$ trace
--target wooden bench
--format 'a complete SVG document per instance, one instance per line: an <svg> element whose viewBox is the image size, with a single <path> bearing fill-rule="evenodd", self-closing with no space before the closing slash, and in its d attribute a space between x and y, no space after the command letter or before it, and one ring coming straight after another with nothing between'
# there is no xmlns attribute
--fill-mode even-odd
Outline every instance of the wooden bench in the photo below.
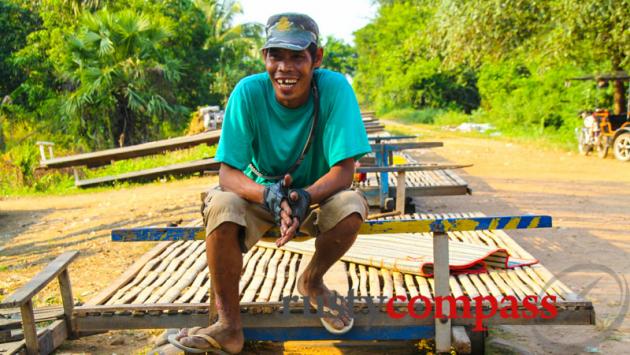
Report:
<svg viewBox="0 0 630 355"><path fill-rule="evenodd" d="M0 309L15 308L19 306L24 340L10 343L0 344L0 353L7 353L12 354L25 347L27 354L49 354L68 337L73 337L75 333L72 314L74 305L70 280L67 267L79 254L74 250L60 255L49 264L30 281L0 302ZM36 327L36 320L33 307L32 298L55 278L59 281L63 310L63 317L54 321L38 334ZM10 328L13 324L6 324Z"/></svg>

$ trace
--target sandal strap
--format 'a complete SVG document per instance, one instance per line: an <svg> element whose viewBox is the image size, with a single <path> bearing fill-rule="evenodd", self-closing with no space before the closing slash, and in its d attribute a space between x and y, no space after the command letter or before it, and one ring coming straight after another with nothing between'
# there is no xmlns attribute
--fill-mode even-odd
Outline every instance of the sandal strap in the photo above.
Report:
<svg viewBox="0 0 630 355"><path fill-rule="evenodd" d="M196 337L201 338L208 342L212 347L221 350L222 348L222 346L212 337L208 335L204 334L192 334L194 335L190 335L190 337Z"/></svg>

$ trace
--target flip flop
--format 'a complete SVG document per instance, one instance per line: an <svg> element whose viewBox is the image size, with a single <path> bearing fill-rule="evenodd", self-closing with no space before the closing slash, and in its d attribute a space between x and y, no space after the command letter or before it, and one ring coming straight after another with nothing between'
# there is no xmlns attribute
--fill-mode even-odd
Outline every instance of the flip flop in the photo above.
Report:
<svg viewBox="0 0 630 355"><path fill-rule="evenodd" d="M182 344L176 338L178 334L168 335L168 342L174 346L186 352L193 353L207 353L221 355L229 355L231 354L223 350L221 345L212 337L208 335L202 334L194 334L186 336L188 337L195 337L203 339L210 344L210 347L204 348L195 348L186 346Z"/></svg>
<svg viewBox="0 0 630 355"><path fill-rule="evenodd" d="M335 327L324 318L326 317L321 317L320 321L325 329L331 334L340 335L344 334L348 332L353 328L354 324L354 318L351 318L349 324L340 329ZM322 311L330 317L338 317L340 312L327 306L323 306ZM336 302L340 297L337 291L329 291L334 295L336 304L340 306L343 305L343 299L341 304ZM309 302L312 307L318 310L318 304L316 303Z"/></svg>

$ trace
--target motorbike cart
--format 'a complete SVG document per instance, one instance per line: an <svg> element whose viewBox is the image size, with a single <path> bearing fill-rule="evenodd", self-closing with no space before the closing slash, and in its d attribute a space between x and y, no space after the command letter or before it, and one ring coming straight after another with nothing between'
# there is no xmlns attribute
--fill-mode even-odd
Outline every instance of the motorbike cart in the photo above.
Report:
<svg viewBox="0 0 630 355"><path fill-rule="evenodd" d="M578 142L578 149L581 154L587 155L595 150L600 158L605 158L611 149L615 158L621 161L630 161L630 90L628 90L628 106L625 113L613 114L607 109L597 109L591 112L585 111L581 113L581 118L583 122L582 126L576 129L576 135ZM630 82L630 75L623 73L601 75L572 78L568 80L596 80L598 84L598 88L606 87L610 80L626 82Z"/></svg>

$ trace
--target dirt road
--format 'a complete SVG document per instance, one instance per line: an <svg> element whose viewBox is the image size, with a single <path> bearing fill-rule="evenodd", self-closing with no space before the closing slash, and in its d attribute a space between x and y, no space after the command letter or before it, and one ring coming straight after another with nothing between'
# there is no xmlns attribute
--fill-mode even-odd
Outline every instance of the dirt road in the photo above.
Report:
<svg viewBox="0 0 630 355"><path fill-rule="evenodd" d="M559 354L588 352L623 353L630 349L630 318L627 313L628 293L622 294L616 280L630 280L630 165L611 159L603 160L560 151L540 149L521 144L459 135L447 132L429 132L420 127L405 126L405 132L421 133L426 140L442 140L445 146L431 151L415 151L413 155L424 161L445 161L475 164L459 173L469 182L473 192L472 196L426 198L415 202L418 210L437 212L461 212L480 211L490 215L533 213L553 215L555 228L551 229L509 233L554 273L570 268L561 278L565 283L594 302L598 320L597 327L502 327L493 331L494 346L500 353L506 344L524 351ZM149 244L116 244L109 241L109 231L116 227L163 225L170 222L188 221L198 217L199 193L216 178L205 177L94 193L82 193L66 196L10 198L0 201L0 295L7 294L24 283L57 255L66 250L79 250L82 256L69 268L75 296L80 301L85 301L107 285L140 255L150 248ZM70 352L117 353L141 352L149 348L151 332L117 332L65 343L63 349ZM55 288L51 287L40 294L36 301L40 305L58 303L60 298ZM397 124L388 123L390 128L401 129ZM615 323L620 313L621 324Z"/></svg>

